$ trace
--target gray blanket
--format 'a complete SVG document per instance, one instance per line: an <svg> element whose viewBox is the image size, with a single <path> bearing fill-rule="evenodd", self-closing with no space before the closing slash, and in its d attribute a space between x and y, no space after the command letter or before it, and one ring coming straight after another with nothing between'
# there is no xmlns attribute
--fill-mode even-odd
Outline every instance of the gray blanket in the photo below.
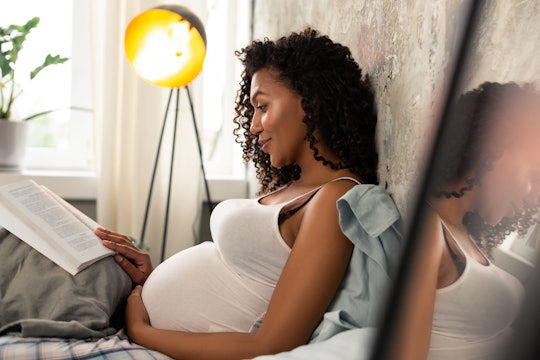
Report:
<svg viewBox="0 0 540 360"><path fill-rule="evenodd" d="M97 338L113 334L122 327L123 307L124 302L131 289L131 280L114 261L111 257L103 259L74 276L71 275L9 232L0 227L0 335L14 335L26 337L54 337L83 339L88 338Z"/></svg>

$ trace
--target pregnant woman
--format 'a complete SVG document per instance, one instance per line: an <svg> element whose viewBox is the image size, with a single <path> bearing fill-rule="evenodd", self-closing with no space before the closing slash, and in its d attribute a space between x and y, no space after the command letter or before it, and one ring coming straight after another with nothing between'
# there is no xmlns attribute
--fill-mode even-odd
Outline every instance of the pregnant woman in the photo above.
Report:
<svg viewBox="0 0 540 360"><path fill-rule="evenodd" d="M206 242L182 251L168 259L153 270L147 254L133 246L126 236L101 229L97 231L105 246L117 252L116 260L138 286L132 291L127 304L127 328L129 336L137 343L176 358L240 359L286 351L307 343L332 301L346 273L354 246L340 229L336 201L358 184L377 184L377 156L375 146L376 115L371 87L348 49L311 29L276 40L255 41L237 53L244 67L236 104L235 133L242 146L244 160L253 161L261 186L258 198L227 200L217 206L211 216L211 229L214 242Z"/></svg>

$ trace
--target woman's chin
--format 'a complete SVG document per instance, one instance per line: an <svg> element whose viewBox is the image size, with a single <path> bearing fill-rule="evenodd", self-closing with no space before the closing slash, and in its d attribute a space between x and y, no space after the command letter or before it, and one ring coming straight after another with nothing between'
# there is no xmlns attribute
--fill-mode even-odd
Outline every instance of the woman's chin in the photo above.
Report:
<svg viewBox="0 0 540 360"><path fill-rule="evenodd" d="M272 161L272 157L270 160L270 164L275 168L279 169L288 166L293 164L291 163L287 163L283 161L277 161L279 160Z"/></svg>

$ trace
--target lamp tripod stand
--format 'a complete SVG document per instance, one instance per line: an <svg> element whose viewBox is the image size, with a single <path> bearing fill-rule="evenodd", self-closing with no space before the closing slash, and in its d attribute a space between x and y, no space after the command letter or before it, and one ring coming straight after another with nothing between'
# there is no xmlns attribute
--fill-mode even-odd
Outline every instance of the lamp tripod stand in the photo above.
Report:
<svg viewBox="0 0 540 360"><path fill-rule="evenodd" d="M174 164L175 149L180 99L180 92L181 88L171 88L168 99L159 139L158 146L154 163L149 191L146 206L139 246L142 247L144 243L144 238L148 221L148 217L159 159L163 142L163 139L172 97L174 92L176 99L172 139L171 156L170 160L168 186L167 192L161 251L160 260L164 260L167 238L168 224L172 184L172 180ZM191 95L187 85L183 87L186 91L190 107L195 135L197 143L200 165L202 173L209 211L210 214L213 209L208 182L206 175L203 158L202 148Z"/></svg>

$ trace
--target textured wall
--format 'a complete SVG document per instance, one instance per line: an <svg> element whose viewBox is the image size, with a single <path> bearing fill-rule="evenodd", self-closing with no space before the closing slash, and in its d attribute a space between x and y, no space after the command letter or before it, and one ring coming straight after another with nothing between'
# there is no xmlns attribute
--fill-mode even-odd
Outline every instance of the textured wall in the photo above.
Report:
<svg viewBox="0 0 540 360"><path fill-rule="evenodd" d="M436 128L441 102L449 81L448 70L452 68L452 61L460 34L461 25L468 2L461 0L402 1L382 0L373 1L351 0L255 0L254 15L254 37L258 39L265 37L275 38L293 31L298 31L309 25L350 48L355 58L371 78L376 91L379 116L377 141L380 159L379 170L381 184L386 185L406 218L424 164L432 133ZM531 43L516 49L516 45L526 39L529 33L537 40L540 35L540 22L538 18L538 1L520 2L499 0L490 2L484 11L489 21L482 24L474 63L468 76L468 84L475 84L488 79L501 81L510 79L522 80L529 79L539 71L526 64L529 58L525 55L535 50ZM526 54L517 59L512 56L515 52Z"/></svg>
<svg viewBox="0 0 540 360"><path fill-rule="evenodd" d="M474 42L472 57L468 64L464 86L468 88L472 88L485 81L496 81L500 82L513 81L533 81L537 82L540 78L540 1L509 1L500 0L489 2L482 10L483 15L478 25L478 35Z"/></svg>

